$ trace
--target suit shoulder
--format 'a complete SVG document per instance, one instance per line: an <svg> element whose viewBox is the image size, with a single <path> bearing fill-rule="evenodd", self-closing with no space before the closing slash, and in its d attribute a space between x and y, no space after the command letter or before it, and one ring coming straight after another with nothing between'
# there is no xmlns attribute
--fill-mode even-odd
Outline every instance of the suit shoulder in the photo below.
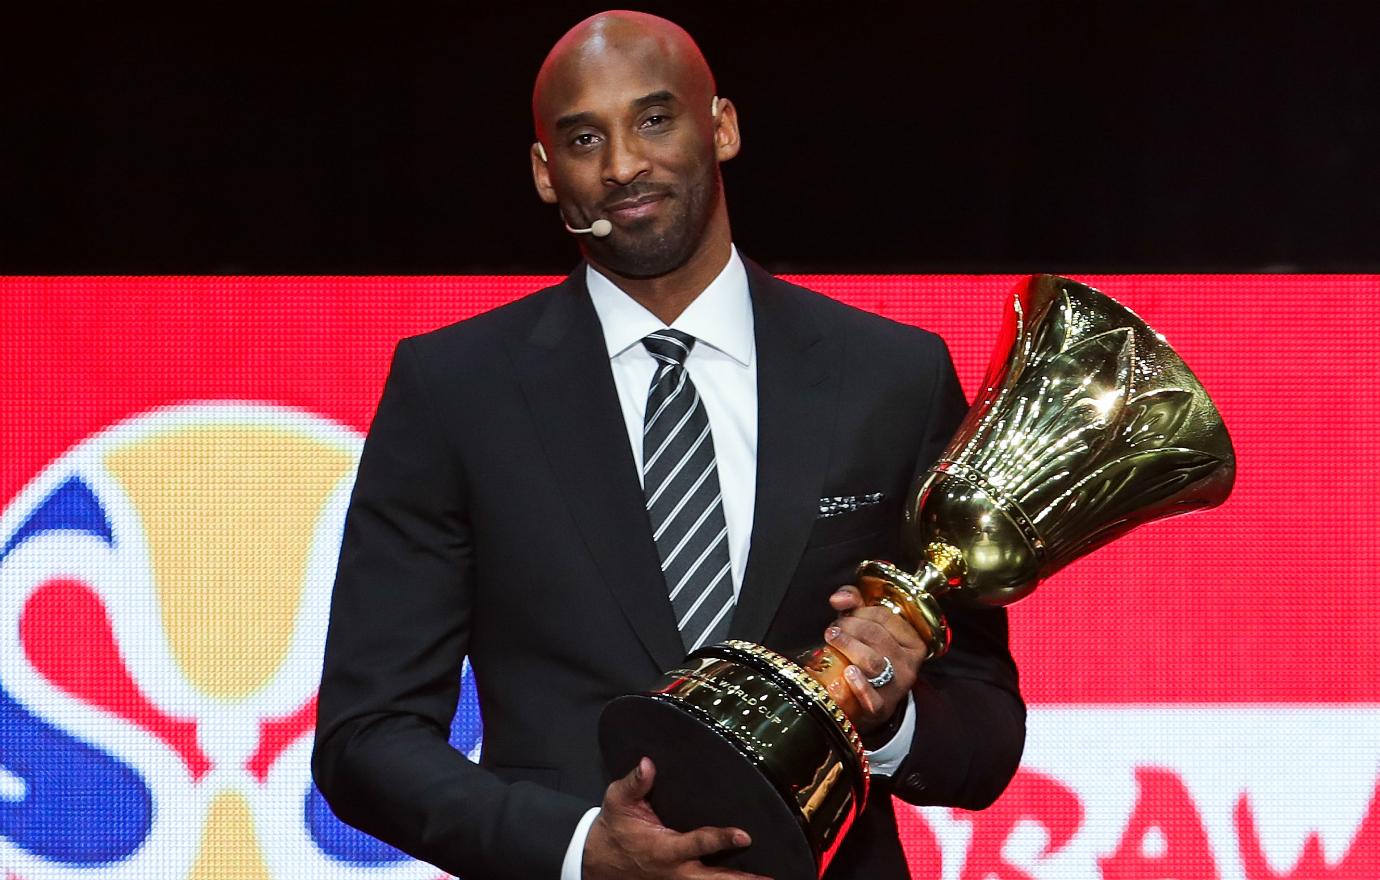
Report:
<svg viewBox="0 0 1380 880"><path fill-rule="evenodd" d="M931 331L895 320L845 303L817 291L776 278L775 282L812 312L824 328L841 329L849 336L870 345L897 346L913 354L918 348L938 353L947 353L947 346L939 335Z"/></svg>
<svg viewBox="0 0 1380 880"><path fill-rule="evenodd" d="M488 358L509 339L528 333L532 325L552 298L564 292L567 282L561 282L526 294L512 301L448 325L403 339L399 343L399 348L409 348L423 360L430 362L440 360L450 363L456 359Z"/></svg>

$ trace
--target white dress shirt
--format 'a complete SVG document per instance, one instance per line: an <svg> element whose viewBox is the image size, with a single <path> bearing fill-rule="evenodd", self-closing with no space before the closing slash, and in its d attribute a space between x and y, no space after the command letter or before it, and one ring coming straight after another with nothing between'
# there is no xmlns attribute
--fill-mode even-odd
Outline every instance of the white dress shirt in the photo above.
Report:
<svg viewBox="0 0 1380 880"><path fill-rule="evenodd" d="M696 338L684 366L704 405L710 425L726 526L731 577L735 599L741 588L748 554L755 499L757 428L757 392L754 321L745 268L735 249L723 270L670 326ZM658 364L641 342L647 335L667 328L665 324L590 266L586 281L592 302L602 327L614 380L638 474L642 480L644 421L650 386Z"/></svg>
<svg viewBox="0 0 1380 880"><path fill-rule="evenodd" d="M734 247L722 271L670 326L697 339L684 365L704 404L710 425L720 485L735 599L741 589L749 551L755 500L757 440L757 369L753 312L745 266ZM643 429L648 392L658 363L642 344L642 338L667 326L590 265L586 267L586 285L604 334L614 380L634 460L641 481ZM893 739L869 755L872 775L892 775L905 757L914 730L915 714L913 699L908 696L902 724ZM589 829L598 814L598 807L590 809L578 824L562 864L561 880L580 880L583 850Z"/></svg>

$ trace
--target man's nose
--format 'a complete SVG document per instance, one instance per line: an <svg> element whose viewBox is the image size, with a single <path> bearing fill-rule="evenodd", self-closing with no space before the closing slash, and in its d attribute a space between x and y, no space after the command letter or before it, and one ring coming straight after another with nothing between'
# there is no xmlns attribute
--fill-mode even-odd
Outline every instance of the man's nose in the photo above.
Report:
<svg viewBox="0 0 1380 880"><path fill-rule="evenodd" d="M644 149L645 145L635 136L623 134L611 137L605 155L604 177L607 184L620 186L627 185L651 170L651 163Z"/></svg>

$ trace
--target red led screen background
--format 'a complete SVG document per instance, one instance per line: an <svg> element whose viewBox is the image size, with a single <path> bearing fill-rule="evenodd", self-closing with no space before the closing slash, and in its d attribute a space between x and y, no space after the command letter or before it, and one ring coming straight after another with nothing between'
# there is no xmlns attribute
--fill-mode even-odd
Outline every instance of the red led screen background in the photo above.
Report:
<svg viewBox="0 0 1380 880"><path fill-rule="evenodd" d="M0 472L0 869L16 877L437 877L435 870L370 850L314 813L304 762L334 536L353 464L397 339L486 310L553 280L525 277L215 278L211 277L0 279L3 450ZM1079 276L1136 310L1180 351L1220 406L1239 455L1236 491L1223 508L1151 526L1067 568L1012 612L1014 644L1032 717L1025 766L1006 797L983 814L898 805L915 877L954 880L996 878L1373 878L1380 875L1380 614L1372 598L1380 537L1372 511L1380 481L1373 463L1379 276L1112 276ZM945 337L970 395L980 380L1014 276L810 276L791 280ZM110 827L85 849L64 842L74 828ZM83 799L82 779L99 779L124 795ZM243 497L243 480L272 507L265 519ZM272 581L276 563L297 581L286 592ZM262 551L252 560L236 555L250 541Z"/></svg>

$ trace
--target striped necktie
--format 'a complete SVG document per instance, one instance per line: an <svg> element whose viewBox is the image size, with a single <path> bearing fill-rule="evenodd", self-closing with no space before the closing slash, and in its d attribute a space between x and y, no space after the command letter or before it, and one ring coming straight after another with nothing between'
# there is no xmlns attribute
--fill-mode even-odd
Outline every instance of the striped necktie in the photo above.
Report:
<svg viewBox="0 0 1380 880"><path fill-rule="evenodd" d="M705 407L684 365L696 338L670 328L647 336L642 343L658 363L649 391L644 423L643 450L643 482L649 517L676 620L687 652L726 637L734 599L727 534L712 437Z"/></svg>

